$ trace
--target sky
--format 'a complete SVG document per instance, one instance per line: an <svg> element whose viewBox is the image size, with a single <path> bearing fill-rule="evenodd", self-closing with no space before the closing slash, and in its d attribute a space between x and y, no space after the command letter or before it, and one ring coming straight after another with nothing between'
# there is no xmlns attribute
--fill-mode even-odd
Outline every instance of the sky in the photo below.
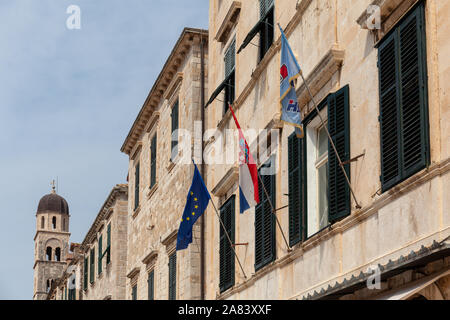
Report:
<svg viewBox="0 0 450 320"><path fill-rule="evenodd" d="M50 181L58 179L58 192L69 202L71 242L81 242L114 185L127 182L128 157L119 151L152 86L184 27L208 28L208 0L201 0L0 0L0 195L1 211L0 234L0 299L32 299L33 289L34 241L36 223L36 211L40 198L51 191ZM67 29L66 22L70 15L65 12L70 5L78 5L81 11L81 29Z"/></svg>

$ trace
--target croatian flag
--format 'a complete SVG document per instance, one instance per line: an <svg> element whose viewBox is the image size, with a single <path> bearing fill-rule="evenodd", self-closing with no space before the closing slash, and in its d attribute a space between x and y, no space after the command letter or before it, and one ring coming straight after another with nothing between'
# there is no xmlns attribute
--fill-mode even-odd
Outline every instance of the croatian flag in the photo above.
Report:
<svg viewBox="0 0 450 320"><path fill-rule="evenodd" d="M244 136L231 105L229 107L232 113L234 120L239 131L239 143L240 149L239 160L240 166L239 170L240 208L240 213L242 214L251 207L256 206L259 202L258 180L258 176L257 167L255 162L250 151L248 144Z"/></svg>

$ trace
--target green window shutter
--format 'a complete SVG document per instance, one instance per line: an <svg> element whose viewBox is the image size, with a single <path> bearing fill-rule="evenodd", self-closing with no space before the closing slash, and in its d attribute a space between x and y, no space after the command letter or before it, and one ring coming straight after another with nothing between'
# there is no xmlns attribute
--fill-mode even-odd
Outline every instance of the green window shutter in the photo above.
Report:
<svg viewBox="0 0 450 320"><path fill-rule="evenodd" d="M111 224L108 224L107 231L107 264L109 264L111 260Z"/></svg>
<svg viewBox="0 0 450 320"><path fill-rule="evenodd" d="M220 279L219 281L220 291L223 292L230 288L234 285L235 281L234 275L235 273L235 258L234 253L223 227L220 224L220 246L219 250L220 262ZM220 215L226 230L233 244L235 241L235 196L233 195L222 207L220 210Z"/></svg>
<svg viewBox="0 0 450 320"><path fill-rule="evenodd" d="M137 285L134 285L132 288L132 300L137 300Z"/></svg>
<svg viewBox="0 0 450 320"><path fill-rule="evenodd" d="M426 167L429 162L429 139L426 56L426 47L424 13L423 1L397 25L392 32L381 44L379 48L380 115L381 139L381 172L382 192L386 191Z"/></svg>
<svg viewBox="0 0 450 320"><path fill-rule="evenodd" d="M328 129L342 162L347 162L350 158L350 126L349 103L349 86L346 86L334 94L329 95L328 100ZM350 193L350 189L333 148L329 141L328 152L328 167L329 171L328 186L328 200L329 220L331 223L351 214ZM350 164L343 166L350 180Z"/></svg>
<svg viewBox="0 0 450 320"><path fill-rule="evenodd" d="M276 256L275 227L275 218L271 208L269 200L266 196L261 184L259 182L259 192L260 202L255 209L255 270L257 271L269 263L275 260ZM264 185L271 199L272 204L275 205L275 190L276 174L273 175L261 175ZM266 167L270 166L271 161L270 161L262 167ZM261 173L261 169L258 171Z"/></svg>
<svg viewBox="0 0 450 320"><path fill-rule="evenodd" d="M381 177L383 188L389 188L399 182L401 178L401 174L400 170L401 164L400 153L401 153L399 121L400 117L398 105L399 97L398 83L397 76L398 76L396 59L397 55L397 50L396 43L397 33L394 33L384 40L382 44L379 48L379 60L378 64L379 68L380 94L380 117L381 139L381 164L382 172Z"/></svg>
<svg viewBox="0 0 450 320"><path fill-rule="evenodd" d="M150 172L151 172L150 184L150 188L152 188L156 183L156 169L157 149L157 136L156 132L151 141L151 168Z"/></svg>
<svg viewBox="0 0 450 320"><path fill-rule="evenodd" d="M152 270L148 275L148 282L147 280L148 288L148 300L154 300L154 270Z"/></svg>
<svg viewBox="0 0 450 320"><path fill-rule="evenodd" d="M225 79L227 79L225 86L224 109L224 115L228 110L228 103L233 104L235 99L235 67L236 45L236 41L234 38L230 45L225 54L224 60L225 64Z"/></svg>
<svg viewBox="0 0 450 320"><path fill-rule="evenodd" d="M135 211L139 206L139 199L140 181L140 163L138 163L135 167L135 209L134 207Z"/></svg>
<svg viewBox="0 0 450 320"><path fill-rule="evenodd" d="M85 257L84 262L84 290L87 290L88 286L88 259L89 258Z"/></svg>
<svg viewBox="0 0 450 320"><path fill-rule="evenodd" d="M102 272L102 260L103 256L102 245L102 235L101 235L98 241L98 274L100 275Z"/></svg>
<svg viewBox="0 0 450 320"><path fill-rule="evenodd" d="M90 254L90 282L91 284L94 283L95 271L95 249L91 249Z"/></svg>
<svg viewBox="0 0 450 320"><path fill-rule="evenodd" d="M179 129L179 101L178 99L172 109L171 118L171 128L172 136L175 131ZM171 142L171 157L172 161L175 158L178 153L178 139L176 140Z"/></svg>
<svg viewBox="0 0 450 320"><path fill-rule="evenodd" d="M304 168L303 163L304 139L299 139L294 132L288 139L288 147L289 189L289 241L291 247L300 242L301 242L303 230L302 225L302 219L304 212L304 194L303 190L304 186L303 181Z"/></svg>
<svg viewBox="0 0 450 320"><path fill-rule="evenodd" d="M169 296L169 300L176 300L176 252L169 256Z"/></svg>
<svg viewBox="0 0 450 320"><path fill-rule="evenodd" d="M274 3L274 0L260 0L260 16L261 18L265 16L269 10L270 10Z"/></svg>
<svg viewBox="0 0 450 320"><path fill-rule="evenodd" d="M274 11L273 0L260 0L260 10L262 22L260 25L259 50L259 60L262 60L272 44L274 40Z"/></svg>

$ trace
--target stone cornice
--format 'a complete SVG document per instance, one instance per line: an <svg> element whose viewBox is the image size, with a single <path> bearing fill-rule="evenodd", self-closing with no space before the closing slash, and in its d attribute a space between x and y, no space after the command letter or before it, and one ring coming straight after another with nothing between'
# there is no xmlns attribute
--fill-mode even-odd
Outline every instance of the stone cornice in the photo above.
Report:
<svg viewBox="0 0 450 320"><path fill-rule="evenodd" d="M183 31L160 73L145 101L136 119L121 148L121 152L130 155L131 151L143 132L147 122L151 117L153 112L156 111L161 102L168 87L172 80L177 74L179 68L185 60L187 55L193 44L198 43L202 40L206 43L208 42L208 31L206 30L190 28L185 28Z"/></svg>
<svg viewBox="0 0 450 320"><path fill-rule="evenodd" d="M110 216L112 207L114 203L119 196L123 194L127 197L128 195L128 184L119 184L114 187L107 198L90 228L81 245L81 250L82 252L86 251L91 243L96 239L98 230L102 226L103 220Z"/></svg>
<svg viewBox="0 0 450 320"><path fill-rule="evenodd" d="M133 268L127 275L127 278L132 279L137 275L140 273L140 268L138 267Z"/></svg>
<svg viewBox="0 0 450 320"><path fill-rule="evenodd" d="M241 10L241 2L237 1L233 1L221 25L218 30L217 35L216 33L215 39L219 42L223 43L227 41L229 34L229 33L236 23L238 17Z"/></svg>

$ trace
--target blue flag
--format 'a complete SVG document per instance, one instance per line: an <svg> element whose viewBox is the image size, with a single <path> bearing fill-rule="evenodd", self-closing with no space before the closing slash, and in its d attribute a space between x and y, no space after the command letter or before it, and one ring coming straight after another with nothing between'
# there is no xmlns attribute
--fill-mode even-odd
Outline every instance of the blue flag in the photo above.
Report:
<svg viewBox="0 0 450 320"><path fill-rule="evenodd" d="M194 162L195 168L194 175L187 199L182 218L178 232L176 250L183 250L187 248L192 241L192 232L193 226L198 219L204 212L208 205L209 201L211 198L199 171Z"/></svg>
<svg viewBox="0 0 450 320"><path fill-rule="evenodd" d="M281 27L279 26L281 33L281 57L280 80L280 100L282 111L281 119L282 121L295 126L297 135L300 139L304 136L300 110L294 84L294 80L299 77L301 69L290 47L287 39Z"/></svg>

